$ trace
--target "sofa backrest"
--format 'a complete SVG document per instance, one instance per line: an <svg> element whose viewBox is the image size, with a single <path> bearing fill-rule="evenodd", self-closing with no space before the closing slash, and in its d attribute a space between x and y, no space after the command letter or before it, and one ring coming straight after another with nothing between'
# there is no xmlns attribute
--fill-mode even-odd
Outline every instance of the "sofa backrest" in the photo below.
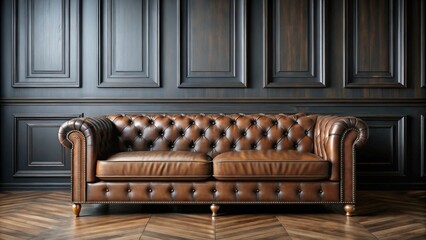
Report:
<svg viewBox="0 0 426 240"><path fill-rule="evenodd" d="M294 115L276 114L232 114L228 115L220 114L171 114L111 115L107 117L117 126L120 151L144 151L155 150L178 151L191 151L207 153L212 158L223 152L255 149L262 150L272 149L281 150L289 150L293 149L302 152L313 152L314 140L314 129L317 117L316 115L307 115L299 113Z"/></svg>

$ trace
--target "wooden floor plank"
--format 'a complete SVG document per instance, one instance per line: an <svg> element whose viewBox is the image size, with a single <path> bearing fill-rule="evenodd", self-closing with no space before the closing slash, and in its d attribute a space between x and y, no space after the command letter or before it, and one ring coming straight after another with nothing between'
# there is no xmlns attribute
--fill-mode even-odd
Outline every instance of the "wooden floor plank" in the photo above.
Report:
<svg viewBox="0 0 426 240"><path fill-rule="evenodd" d="M52 239L133 239L137 240L168 239L320 239L426 239L426 191L404 192L387 192L383 191L367 192L359 192L358 196L355 217L347 218L343 213L342 206L314 206L302 205L294 206L266 205L252 206L234 205L222 206L219 217L211 218L208 206L179 206L157 205L153 207L148 205L116 204L107 205L97 204L83 205L80 219L72 215L69 191L13 191L0 193L0 239L33 239L37 240Z"/></svg>

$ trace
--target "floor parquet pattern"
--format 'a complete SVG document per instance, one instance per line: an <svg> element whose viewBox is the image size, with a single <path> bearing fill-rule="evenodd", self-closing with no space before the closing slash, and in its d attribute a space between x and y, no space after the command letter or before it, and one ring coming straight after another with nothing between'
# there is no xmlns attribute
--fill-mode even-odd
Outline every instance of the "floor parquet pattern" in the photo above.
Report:
<svg viewBox="0 0 426 240"><path fill-rule="evenodd" d="M69 191L13 191L11 192L0 192L0 239L10 240L21 239L127 239L143 240L163 239L308 239L426 239L426 191L405 192L361 191L358 195L356 215L350 218L345 217L341 206L303 205L222 205L217 218L211 218L209 207L202 205L181 205L89 204L83 205L81 217L77 218L72 215Z"/></svg>

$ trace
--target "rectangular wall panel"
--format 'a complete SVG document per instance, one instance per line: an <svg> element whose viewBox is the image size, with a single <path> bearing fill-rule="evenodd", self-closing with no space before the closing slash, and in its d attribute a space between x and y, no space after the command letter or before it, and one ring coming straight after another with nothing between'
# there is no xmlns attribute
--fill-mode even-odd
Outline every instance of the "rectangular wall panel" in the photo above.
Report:
<svg viewBox="0 0 426 240"><path fill-rule="evenodd" d="M79 87L80 83L79 69L80 63L79 45L80 25L79 21L80 15L79 0L19 0L14 2L13 7L14 30L13 53L14 58L13 63L13 87Z"/></svg>
<svg viewBox="0 0 426 240"><path fill-rule="evenodd" d="M160 83L159 76L159 4L158 0L104 0L99 2L100 12L101 10L100 27L102 30L100 33L100 47L99 51L100 71L99 82L98 87L159 87Z"/></svg>
<svg viewBox="0 0 426 240"><path fill-rule="evenodd" d="M421 7L420 18L421 22L420 23L420 39L421 43L420 50L420 61L421 81L421 87L426 88L426 28L426 5L425 1L421 1Z"/></svg>
<svg viewBox="0 0 426 240"><path fill-rule="evenodd" d="M357 152L357 172L359 176L405 176L406 147L407 133L407 117L403 116L360 116L367 124L369 128L369 138L367 144Z"/></svg>
<svg viewBox="0 0 426 240"><path fill-rule="evenodd" d="M246 11L246 4L245 0L182 0L180 3L180 19L179 23L180 33L180 76L178 87L246 87Z"/></svg>
<svg viewBox="0 0 426 240"><path fill-rule="evenodd" d="M375 87L379 88L392 87L406 87L405 75L406 28L405 0L349 0L347 4L349 9L347 12L347 31L348 36L347 43L347 52L348 72L345 81L345 87Z"/></svg>
<svg viewBox="0 0 426 240"><path fill-rule="evenodd" d="M270 1L264 0L264 45L265 63L264 70L265 72L264 87L325 87L324 21L324 0L303 0L299 1L289 0L278 0Z"/></svg>
<svg viewBox="0 0 426 240"><path fill-rule="evenodd" d="M70 151L66 150L58 141L57 135L59 127L66 121L72 118L83 116L82 114L66 115L35 115L14 115L14 149L13 164L14 168L13 177L68 177L70 173Z"/></svg>

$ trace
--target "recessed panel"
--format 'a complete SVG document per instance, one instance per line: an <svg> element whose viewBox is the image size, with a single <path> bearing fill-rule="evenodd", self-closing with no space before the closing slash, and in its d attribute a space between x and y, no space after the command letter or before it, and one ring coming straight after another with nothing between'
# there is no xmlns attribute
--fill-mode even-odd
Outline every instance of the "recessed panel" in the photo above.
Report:
<svg viewBox="0 0 426 240"><path fill-rule="evenodd" d="M144 19L147 15L147 1L131 0L113 0L111 8L111 28L112 62L112 69L113 73L124 72L139 72L143 74L145 68L143 66L146 62L146 55L147 53L145 44L146 32L143 31L147 29L147 21Z"/></svg>
<svg viewBox="0 0 426 240"><path fill-rule="evenodd" d="M51 116L41 115L16 115L14 129L14 159L13 163L14 167L13 177L68 177L70 173L70 163L71 159L69 150L65 149L58 141L57 136L59 127L66 121L72 118L83 116L76 113L76 115Z"/></svg>
<svg viewBox="0 0 426 240"><path fill-rule="evenodd" d="M65 65L69 65L67 57L69 49L68 32L69 27L67 21L65 21L68 14L65 10L68 9L69 1L45 0L30 0L29 5L30 25L28 29L29 41L28 46L30 47L29 52L29 74L31 75L39 73L59 73L66 74Z"/></svg>
<svg viewBox="0 0 426 240"><path fill-rule="evenodd" d="M66 159L68 154L62 146L58 142L53 139L46 138L46 136L52 136L56 135L59 128L58 124L53 121L48 121L47 120L40 122L34 121L30 122L26 122L27 130L28 160L27 162L29 167L46 166L50 167L55 166L64 167L66 163ZM49 150L47 152L46 146L49 146ZM58 158L59 155L62 158Z"/></svg>
<svg viewBox="0 0 426 240"><path fill-rule="evenodd" d="M366 145L357 151L357 172L359 176L405 176L406 140L406 117L392 116L367 116L365 117L361 117L367 124L369 128L369 138Z"/></svg>
<svg viewBox="0 0 426 240"><path fill-rule="evenodd" d="M80 70L80 22L80 0L18 0L13 2L13 29L14 33L13 48L14 55L13 64L13 87L79 87Z"/></svg>
<svg viewBox="0 0 426 240"><path fill-rule="evenodd" d="M231 62L234 57L232 52L235 50L234 41L235 22L234 8L234 1L224 0L218 0L214 1L208 0L190 0L188 3L188 30L188 52L189 50L188 66L190 66L189 75L196 74L193 72L216 72L215 76L221 76L218 72L222 72L222 76L228 76L232 76L234 69Z"/></svg>
<svg viewBox="0 0 426 240"><path fill-rule="evenodd" d="M100 74L98 83L98 87L159 87L159 26L159 5L158 0L99 0L99 7L101 12L99 21L101 30L100 35L99 57L100 63Z"/></svg>
<svg viewBox="0 0 426 240"><path fill-rule="evenodd" d="M393 77L393 69L391 68L393 51L390 40L393 34L392 27L394 25L389 22L393 17L393 13L391 7L392 2L387 0L376 0L372 1L368 0L357 0L355 22L357 30L354 34L355 34L356 51L355 76L365 74L376 76Z"/></svg>
<svg viewBox="0 0 426 240"><path fill-rule="evenodd" d="M310 0L302 0L298 1L290 0L282 0L280 1L276 1L276 8L274 11L276 17L274 30L276 39L274 44L275 52L278 56L275 56L276 62L274 66L278 67L275 71L276 75L281 72L310 72L310 59L312 59L311 49L309 43L313 40L309 38L312 36L311 24L310 5Z"/></svg>
<svg viewBox="0 0 426 240"><path fill-rule="evenodd" d="M405 87L405 55L406 43L405 0L349 0L348 5L348 48L347 60L348 62L348 75L344 85L347 87Z"/></svg>
<svg viewBox="0 0 426 240"><path fill-rule="evenodd" d="M265 73L264 86L267 87L325 87L325 69L324 38L325 34L324 29L324 1L320 0L303 0L299 1L289 0L278 0L268 1L264 0L264 43L265 64L264 69Z"/></svg>
<svg viewBox="0 0 426 240"><path fill-rule="evenodd" d="M180 19L179 23L180 33L180 78L178 83L178 87L246 87L246 6L246 0L182 0L180 3Z"/></svg>

